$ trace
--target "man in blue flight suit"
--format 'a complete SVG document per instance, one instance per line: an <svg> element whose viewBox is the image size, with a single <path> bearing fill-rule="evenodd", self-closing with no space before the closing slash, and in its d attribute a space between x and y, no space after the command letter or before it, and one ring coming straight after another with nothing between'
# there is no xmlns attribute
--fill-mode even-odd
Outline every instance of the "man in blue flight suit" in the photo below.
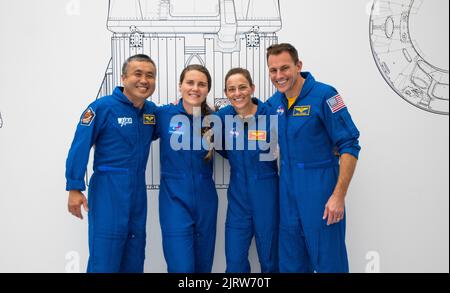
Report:
<svg viewBox="0 0 450 293"><path fill-rule="evenodd" d="M270 78L278 91L267 102L279 116L280 176L280 222L279 255L281 272L296 272L343 273L349 271L345 240L345 197L355 169L360 149L358 140L359 132L352 120L344 101L333 87L317 82L310 73L302 72L302 63L299 59L297 50L291 44L278 44L268 48L267 56Z"/></svg>
<svg viewBox="0 0 450 293"><path fill-rule="evenodd" d="M83 193L85 186L84 177L91 147L95 145L94 164L94 172L89 183L89 246L90 254L87 272L111 272L138 273L143 272L145 254L146 232L147 200L145 177L145 171L156 120L155 113L156 105L146 100L155 91L156 67L151 58L145 55L136 55L129 58L125 63L122 70L122 82L124 87L117 87L111 96L104 97L91 104L82 115L66 162L66 189L69 193L68 208L70 213L82 220L81 205L88 211L88 203Z"/></svg>

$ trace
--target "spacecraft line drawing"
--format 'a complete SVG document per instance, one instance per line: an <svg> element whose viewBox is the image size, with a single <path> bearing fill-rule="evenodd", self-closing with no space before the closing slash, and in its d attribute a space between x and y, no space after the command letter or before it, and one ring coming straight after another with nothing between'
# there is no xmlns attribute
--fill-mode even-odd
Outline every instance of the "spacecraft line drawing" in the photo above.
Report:
<svg viewBox="0 0 450 293"><path fill-rule="evenodd" d="M420 44L411 36L410 29L411 17L417 14L421 8L424 0L375 0L372 9L370 20L370 41L373 55L379 70L386 81L397 94L412 105L426 111L437 114L449 115L449 71L443 68L444 64L431 64L420 50Z"/></svg>
<svg viewBox="0 0 450 293"><path fill-rule="evenodd" d="M111 46L111 59L107 67L97 98L111 94L114 88L120 85L121 65L130 56L141 53L151 56L156 63L158 74L156 91L150 99L160 106L172 102L178 97L178 78L184 68L191 64L201 64L207 67L211 73L213 81L212 88L208 98L209 104L218 107L227 105L228 101L224 95L224 77L231 68L238 67L247 68L253 76L256 87L255 96L265 100L276 92L268 76L266 57L266 50L269 46L278 42L277 32L281 30L282 24L279 0L109 0L107 28L112 33ZM160 170L159 161L159 142L153 142L148 165L147 179L148 189L159 189ZM222 158L216 155L214 175L217 188L227 188L229 181L229 164Z"/></svg>

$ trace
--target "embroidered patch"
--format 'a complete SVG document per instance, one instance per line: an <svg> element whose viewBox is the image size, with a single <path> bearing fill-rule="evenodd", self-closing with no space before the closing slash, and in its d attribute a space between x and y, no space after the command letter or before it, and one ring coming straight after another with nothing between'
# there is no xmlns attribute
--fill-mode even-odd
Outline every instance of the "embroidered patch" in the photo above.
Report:
<svg viewBox="0 0 450 293"><path fill-rule="evenodd" d="M299 117L302 116L310 116L311 112L311 106L309 105L307 106L298 106L294 107L293 116Z"/></svg>
<svg viewBox="0 0 450 293"><path fill-rule="evenodd" d="M229 132L231 136L236 138L240 136L240 134L236 127L235 127L231 130L229 131L231 132Z"/></svg>
<svg viewBox="0 0 450 293"><path fill-rule="evenodd" d="M280 116L284 115L285 112L285 108L283 106L279 106L277 110L277 114Z"/></svg>
<svg viewBox="0 0 450 293"><path fill-rule="evenodd" d="M263 131L249 130L248 135L248 140L251 141L266 141L267 139L267 132L265 131Z"/></svg>
<svg viewBox="0 0 450 293"><path fill-rule="evenodd" d="M169 127L169 134L185 135L184 134L183 125L180 121L179 123L175 125L176 124L171 124Z"/></svg>
<svg viewBox="0 0 450 293"><path fill-rule="evenodd" d="M145 125L155 125L156 123L156 119L155 115L148 114L144 114L144 120L143 118L144 124Z"/></svg>
<svg viewBox="0 0 450 293"><path fill-rule="evenodd" d="M133 124L133 120L132 118L128 118L124 117L125 118L118 118L118 123L121 127L125 127L125 126Z"/></svg>
<svg viewBox="0 0 450 293"><path fill-rule="evenodd" d="M345 108L346 108L346 106L341 96L339 94L327 100L327 102L333 114Z"/></svg>
<svg viewBox="0 0 450 293"><path fill-rule="evenodd" d="M92 108L88 108L82 115L81 122L80 120L81 125L86 126L90 126L96 115Z"/></svg>

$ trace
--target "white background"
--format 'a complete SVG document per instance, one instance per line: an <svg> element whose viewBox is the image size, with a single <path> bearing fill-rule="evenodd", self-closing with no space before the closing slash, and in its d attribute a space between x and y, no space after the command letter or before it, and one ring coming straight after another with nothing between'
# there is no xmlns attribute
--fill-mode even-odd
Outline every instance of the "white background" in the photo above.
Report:
<svg viewBox="0 0 450 293"><path fill-rule="evenodd" d="M347 239L351 272L379 271L384 272L449 272L449 117L429 113L411 106L394 93L380 75L371 53L369 39L369 13L370 1L356 0L337 1L333 0L281 0L283 28L279 34L280 42L291 42L298 48L306 70L312 71L317 79L334 85L342 94L361 133L362 150L358 168L349 191L347 203ZM81 221L67 213L67 194L65 190L65 160L79 116L86 106L94 100L110 57L110 32L106 30L107 0L79 0L80 8L67 9L68 0L0 0L0 111L4 126L0 130L0 272L52 272L85 271L87 259L87 220ZM443 8L428 15L416 32L432 54L444 63L442 67L448 70L448 0L424 0L442 2ZM157 192L149 192L148 239L145 272L165 272L157 210ZM225 192L221 190L214 272L223 272L225 268L224 245ZM260 271L254 246L250 253L253 271Z"/></svg>

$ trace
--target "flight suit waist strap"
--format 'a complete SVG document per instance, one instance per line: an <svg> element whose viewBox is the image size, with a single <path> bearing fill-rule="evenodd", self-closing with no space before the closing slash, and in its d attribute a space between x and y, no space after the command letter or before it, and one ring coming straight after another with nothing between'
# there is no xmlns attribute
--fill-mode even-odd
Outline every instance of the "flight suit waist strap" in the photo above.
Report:
<svg viewBox="0 0 450 293"><path fill-rule="evenodd" d="M188 176L189 173L180 172L174 173L176 172L169 172L161 171L161 178L164 179L187 179L192 177L193 176ZM202 179L211 179L213 178L212 174L206 173L201 173L199 174L195 174L194 177L199 177Z"/></svg>
<svg viewBox="0 0 450 293"><path fill-rule="evenodd" d="M102 166L98 166L94 168L94 172L103 173L123 174L127 174L129 173L138 171L138 173L145 173L145 169L136 170L136 168L124 168L118 167Z"/></svg>
<svg viewBox="0 0 450 293"><path fill-rule="evenodd" d="M330 159L325 161L315 162L306 162L308 163L302 162L290 162L290 164L297 167L297 168L304 169L314 169L329 168L339 166L339 161L336 157L336 159ZM282 160L280 165L286 165L286 161Z"/></svg>

